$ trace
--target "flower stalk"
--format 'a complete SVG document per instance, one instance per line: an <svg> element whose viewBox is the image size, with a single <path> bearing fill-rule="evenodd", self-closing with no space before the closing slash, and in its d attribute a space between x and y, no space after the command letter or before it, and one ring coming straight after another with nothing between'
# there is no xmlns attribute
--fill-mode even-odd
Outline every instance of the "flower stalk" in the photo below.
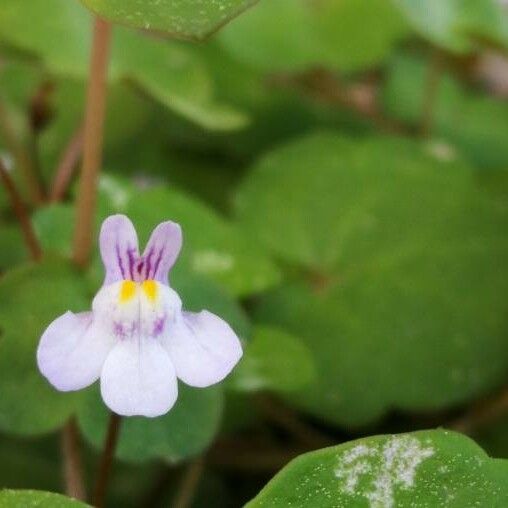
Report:
<svg viewBox="0 0 508 508"><path fill-rule="evenodd" d="M93 501L96 508L103 508L111 470L111 466L113 461L121 424L121 417L112 411L110 418L99 469L95 488Z"/></svg>
<svg viewBox="0 0 508 508"><path fill-rule="evenodd" d="M71 417L67 422L62 430L61 441L61 446L63 458L63 470L65 482L65 489L67 495L79 500L86 500L86 493L83 478L82 464L79 440L79 433L75 417Z"/></svg>
<svg viewBox="0 0 508 508"><path fill-rule="evenodd" d="M92 244L94 217L96 203L98 176L102 160L103 137L107 84L107 73L109 58L112 27L110 23L99 18L95 19L88 89L84 125L83 163L76 206L76 226L74 238L73 253L74 261L80 266L86 266L89 259Z"/></svg>

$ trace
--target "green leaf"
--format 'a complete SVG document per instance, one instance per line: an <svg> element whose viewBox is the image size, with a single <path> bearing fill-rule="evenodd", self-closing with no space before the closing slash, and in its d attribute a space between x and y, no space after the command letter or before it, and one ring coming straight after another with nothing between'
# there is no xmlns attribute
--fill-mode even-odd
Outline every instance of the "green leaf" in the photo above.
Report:
<svg viewBox="0 0 508 508"><path fill-rule="evenodd" d="M403 21L396 9L384 0L326 0L318 2L309 2L305 0L269 0L261 3L228 27L221 33L220 39L224 47L241 61L266 71L297 71L318 65L330 66L348 72L361 70L378 64L387 56L393 47L406 33Z"/></svg>
<svg viewBox="0 0 508 508"><path fill-rule="evenodd" d="M241 391L257 391L266 389L283 392L289 392L302 387L311 382L315 376L315 369L311 352L300 339L276 328L264 327L259 327L254 330L253 336L246 347L243 358L232 374L228 381L228 386Z"/></svg>
<svg viewBox="0 0 508 508"><path fill-rule="evenodd" d="M0 491L0 508L83 508L89 507L89 505L68 497L58 494L32 490L11 490L5 489Z"/></svg>
<svg viewBox="0 0 508 508"><path fill-rule="evenodd" d="M254 500L247 504L245 508L263 508L289 506L296 508L368 507L372 508L391 507L403 508L418 507L437 507L460 508L468 506L502 507L508 504L508 461L489 458L483 450L467 437L444 430L432 430L398 435L370 437L302 455L291 462L273 478Z"/></svg>
<svg viewBox="0 0 508 508"><path fill-rule="evenodd" d="M177 462L201 453L210 445L218 430L222 412L222 392L218 386L205 389L194 389L180 383L178 400L172 410L164 416L157 418L131 417L123 419L117 451L117 457L130 462L144 462L157 458L172 462ZM110 413L100 397L98 389L89 392L88 398L78 414L79 424L86 438L100 450L103 445Z"/></svg>
<svg viewBox="0 0 508 508"><path fill-rule="evenodd" d="M143 91L173 111L205 128L222 130L235 129L244 126L247 120L243 114L216 101L212 82L203 65L189 48L164 41L158 41L122 27L116 27L113 36L112 52L109 68L109 82L115 84L121 81L126 81ZM92 19L88 12L75 1L59 0L28 0L22 3L15 0L4 0L0 14L0 41L41 60L51 72L67 78L86 79L88 74ZM35 27L30 19L39 19Z"/></svg>
<svg viewBox="0 0 508 508"><path fill-rule="evenodd" d="M463 53L472 51L480 39L504 45L508 45L508 17L500 2L493 0L393 0L394 4L398 7L419 34L434 44L453 52Z"/></svg>
<svg viewBox="0 0 508 508"><path fill-rule="evenodd" d="M508 164L508 105L502 101L468 91L455 79L444 70L439 80L433 110L431 131L433 135L450 143L477 165L483 168L505 168ZM406 56L400 56L392 62L382 96L383 103L387 113L416 127L421 121L425 104L425 83L427 79L429 65L419 59Z"/></svg>
<svg viewBox="0 0 508 508"><path fill-rule="evenodd" d="M393 407L420 411L448 407L480 394L504 380L508 359L505 294L508 290L508 242L505 235L508 219L507 206L475 186L472 172L463 163L438 159L424 146L400 139L385 138L354 142L330 133L308 137L273 152L256 166L241 188L238 200L240 224L290 266L301 282L275 291L261 298L256 321L284 328L305 340L317 362L317 380L292 398L296 404L331 422L350 425L366 424Z"/></svg>
<svg viewBox="0 0 508 508"><path fill-rule="evenodd" d="M0 329L0 428L7 432L25 435L39 434L59 428L78 407L82 400L82 393L61 393L52 388L39 372L36 365L36 350L41 334L50 323L67 310L80 311L89 308L89 303L82 278L69 262L62 259L47 260L38 264L22 266L5 274L0 280Z"/></svg>
<svg viewBox="0 0 508 508"><path fill-rule="evenodd" d="M199 0L187 0L183 2L176 0L152 0L140 3L136 0L81 0L83 4L99 15L109 20L133 27L160 32L166 32L175 37L187 39L203 39L249 7L258 1L256 0L218 0L211 2L203 2Z"/></svg>
<svg viewBox="0 0 508 508"><path fill-rule="evenodd" d="M33 226L43 251L62 255L70 258L72 251L72 240L74 228L74 212L73 207L69 205L56 203L43 207L37 209L32 217Z"/></svg>

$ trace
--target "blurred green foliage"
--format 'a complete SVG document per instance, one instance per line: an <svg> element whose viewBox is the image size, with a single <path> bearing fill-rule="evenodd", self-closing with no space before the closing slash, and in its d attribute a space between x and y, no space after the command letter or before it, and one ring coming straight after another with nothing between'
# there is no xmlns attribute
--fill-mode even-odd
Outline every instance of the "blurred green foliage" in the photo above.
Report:
<svg viewBox="0 0 508 508"><path fill-rule="evenodd" d="M95 386L76 394L56 393L36 370L35 352L42 330L64 310L87 311L104 275L97 251L87 269L80 273L70 262L76 192L75 172L62 201L33 206L20 167L20 149L36 160L45 188L51 190L63 152L82 125L91 39L92 11L116 22L109 71L103 170L100 178L96 230L107 214L126 213L134 222L143 243L156 223L169 218L183 225L184 248L170 278L189 310L210 309L229 321L245 345L244 357L228 381L203 391L181 386L175 410L156 420L133 418L124 421L109 500L112 506L168 506L174 501L185 466L206 453L207 467L192 504L196 508L252 506L366 506L377 474L383 475L383 449L397 441L379 434L406 432L400 438L420 460L412 485L390 482L396 506L506 506L506 461L489 459L479 447L463 436L443 431L413 432L427 427L449 426L483 399L494 400L508 379L508 105L508 14L496 0L272 0L162 1L70 0L4 0L0 9L0 156L22 194L45 259L32 263L6 192L0 186L0 488L63 490L56 433L75 414L83 439L87 480L91 483L108 416ZM508 422L494 414L469 430L491 456L508 458ZM0 490L0 506L81 506L74 502L35 492ZM354 499L339 466L344 457L359 445L370 451ZM299 457L257 494L274 473L301 451L361 439ZM197 45L173 39L201 39L232 19L217 35ZM33 119L43 111L43 125L34 129Z"/></svg>

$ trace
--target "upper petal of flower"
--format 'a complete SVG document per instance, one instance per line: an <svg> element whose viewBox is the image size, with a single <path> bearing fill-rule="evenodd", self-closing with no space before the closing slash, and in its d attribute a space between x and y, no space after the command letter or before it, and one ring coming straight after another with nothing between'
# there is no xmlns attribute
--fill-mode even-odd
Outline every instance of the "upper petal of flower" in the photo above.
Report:
<svg viewBox="0 0 508 508"><path fill-rule="evenodd" d="M125 215L114 215L107 218L102 225L100 235L100 249L101 255L106 271L104 284L107 285L125 279L135 280L135 270L137 261L139 257L138 242L136 231L131 221Z"/></svg>
<svg viewBox="0 0 508 508"><path fill-rule="evenodd" d="M217 383L226 377L242 356L242 348L239 340L235 333L227 323L217 316L207 311L202 311L198 313L182 312L173 325L169 327L165 336L164 344L176 369L177 377L187 384L196 387L205 387Z"/></svg>
<svg viewBox="0 0 508 508"><path fill-rule="evenodd" d="M78 390L95 382L99 377L104 361L114 345L113 337L93 321L93 316L91 312L86 312L78 314L67 312L51 323L44 333L40 341L37 352L37 363L41 372L57 390L66 391Z"/></svg>
<svg viewBox="0 0 508 508"><path fill-rule="evenodd" d="M150 337L139 336L139 340L130 339L119 341L106 359L101 375L101 393L104 401L109 408L116 413L125 416L132 416L137 415L151 417L161 416L169 411L176 401L178 393L177 382L174 368L167 353L158 341Z"/></svg>
<svg viewBox="0 0 508 508"><path fill-rule="evenodd" d="M179 254L182 244L182 233L179 225L171 221L167 221L160 224L154 229L143 254L143 258L145 279L151 279L167 285L169 271L175 262Z"/></svg>

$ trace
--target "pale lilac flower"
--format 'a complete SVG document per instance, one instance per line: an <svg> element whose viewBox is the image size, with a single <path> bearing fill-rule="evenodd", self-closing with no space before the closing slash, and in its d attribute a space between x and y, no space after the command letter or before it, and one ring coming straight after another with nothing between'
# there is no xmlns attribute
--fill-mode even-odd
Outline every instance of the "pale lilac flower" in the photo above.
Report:
<svg viewBox="0 0 508 508"><path fill-rule="evenodd" d="M227 323L207 310L196 313L184 312L178 295L168 284L168 273L178 256L182 242L181 228L175 222L160 223L152 234L143 254L139 256L137 236L134 227L128 218L122 215L114 215L105 220L100 233L100 250L106 273L104 283L93 300L92 311L77 314L67 312L51 323L42 336L37 353L38 368L54 387L62 391L80 390L100 378L101 394L107 406L116 413L127 416L138 415L153 417L165 414L174 404L178 395L177 378L190 386L205 387L219 382L231 371L242 355L242 348L236 335Z"/></svg>

